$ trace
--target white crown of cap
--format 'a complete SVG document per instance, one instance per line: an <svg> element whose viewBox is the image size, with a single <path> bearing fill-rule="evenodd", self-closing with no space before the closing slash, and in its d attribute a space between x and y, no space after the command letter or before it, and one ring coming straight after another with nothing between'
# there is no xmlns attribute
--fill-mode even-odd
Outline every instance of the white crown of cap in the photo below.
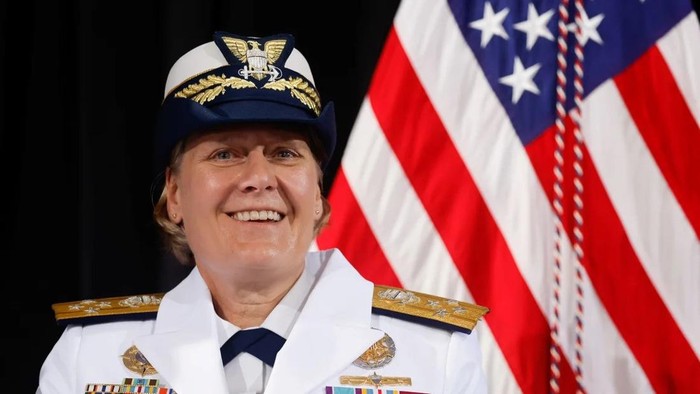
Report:
<svg viewBox="0 0 700 394"><path fill-rule="evenodd" d="M219 49L215 42L212 41L201 45L189 51L178 59L173 65L170 70L167 78L164 93L164 98L180 84L198 75L206 72L229 64ZM302 54L295 48L294 48L284 65L285 68L292 70L303 76L313 84L315 84L308 62Z"/></svg>

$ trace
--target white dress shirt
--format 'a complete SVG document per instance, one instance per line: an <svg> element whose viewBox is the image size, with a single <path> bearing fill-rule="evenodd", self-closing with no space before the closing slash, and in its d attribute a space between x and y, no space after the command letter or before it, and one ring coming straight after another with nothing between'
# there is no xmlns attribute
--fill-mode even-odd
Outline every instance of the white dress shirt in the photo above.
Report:
<svg viewBox="0 0 700 394"><path fill-rule="evenodd" d="M272 369L272 368L251 354L243 352L237 356L224 367L229 393L244 394L263 394ZM261 325L286 339L302 309L305 301L312 288L313 280L311 274L304 270L297 281ZM219 343L220 347L233 335L241 329L216 315Z"/></svg>

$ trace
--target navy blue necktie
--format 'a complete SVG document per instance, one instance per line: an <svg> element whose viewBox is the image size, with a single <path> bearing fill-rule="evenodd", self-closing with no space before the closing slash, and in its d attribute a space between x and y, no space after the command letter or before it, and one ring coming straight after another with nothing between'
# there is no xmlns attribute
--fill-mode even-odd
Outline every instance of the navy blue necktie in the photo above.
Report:
<svg viewBox="0 0 700 394"><path fill-rule="evenodd" d="M256 357L269 366L273 366L278 352L285 343L285 339L272 331L262 327L248 330L240 330L228 339L220 349L222 360L224 366L243 351Z"/></svg>

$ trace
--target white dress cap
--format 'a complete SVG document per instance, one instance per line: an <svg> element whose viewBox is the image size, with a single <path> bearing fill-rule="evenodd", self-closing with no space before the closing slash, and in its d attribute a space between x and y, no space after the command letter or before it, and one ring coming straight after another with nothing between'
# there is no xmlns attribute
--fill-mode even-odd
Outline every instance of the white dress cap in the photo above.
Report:
<svg viewBox="0 0 700 394"><path fill-rule="evenodd" d="M165 98L171 91L184 82L198 75L229 64L213 40L194 48L182 56L174 63L169 72L166 82L164 92ZM300 74L315 85L315 83L308 63L304 56L295 48L294 48L285 63L284 67L292 70Z"/></svg>

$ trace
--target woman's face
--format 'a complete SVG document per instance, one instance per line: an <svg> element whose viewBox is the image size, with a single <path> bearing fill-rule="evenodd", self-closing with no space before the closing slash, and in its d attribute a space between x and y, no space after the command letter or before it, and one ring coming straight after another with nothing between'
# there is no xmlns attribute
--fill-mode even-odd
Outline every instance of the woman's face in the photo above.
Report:
<svg viewBox="0 0 700 394"><path fill-rule="evenodd" d="M246 125L223 131L198 135L188 142L178 168L167 176L168 210L182 222L187 239L199 267L214 273L239 268L244 272L261 273L268 271L282 275L291 270L298 274L313 238L314 224L322 215L322 197L319 185L320 169L305 138L298 133L267 125Z"/></svg>

